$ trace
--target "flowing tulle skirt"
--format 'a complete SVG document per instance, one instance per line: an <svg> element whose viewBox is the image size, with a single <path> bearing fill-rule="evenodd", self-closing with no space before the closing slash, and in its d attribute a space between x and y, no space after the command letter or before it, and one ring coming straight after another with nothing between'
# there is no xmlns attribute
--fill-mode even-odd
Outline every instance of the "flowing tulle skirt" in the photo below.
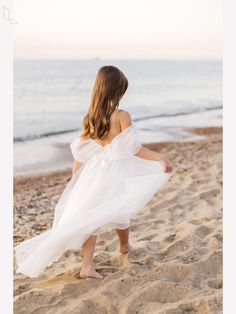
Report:
<svg viewBox="0 0 236 314"><path fill-rule="evenodd" d="M90 235L96 235L108 229L113 228L124 229L128 227L132 216L145 206L155 193L166 183L173 173L164 173L159 162L146 160L133 156L129 158L114 160L108 160L104 163L104 159L92 158L86 163L82 165L81 169L74 175L67 185L57 204L55 209L53 225L51 229L21 243L14 248L18 267L16 272L24 274L30 277L36 277L43 273L44 269L55 261L57 261L64 252L68 250L79 250L83 243L87 240Z"/></svg>

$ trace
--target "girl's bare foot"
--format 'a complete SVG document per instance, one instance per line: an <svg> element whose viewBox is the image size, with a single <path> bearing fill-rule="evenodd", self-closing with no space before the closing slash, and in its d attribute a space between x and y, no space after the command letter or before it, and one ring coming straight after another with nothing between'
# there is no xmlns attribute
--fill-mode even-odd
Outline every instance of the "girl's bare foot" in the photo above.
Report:
<svg viewBox="0 0 236 314"><path fill-rule="evenodd" d="M132 250L132 246L128 243L129 244L120 245L120 250L119 248L120 253L125 254L131 251Z"/></svg>
<svg viewBox="0 0 236 314"><path fill-rule="evenodd" d="M82 279L89 278L93 278L100 279L104 277L98 273L94 268L82 268L80 272L80 278Z"/></svg>

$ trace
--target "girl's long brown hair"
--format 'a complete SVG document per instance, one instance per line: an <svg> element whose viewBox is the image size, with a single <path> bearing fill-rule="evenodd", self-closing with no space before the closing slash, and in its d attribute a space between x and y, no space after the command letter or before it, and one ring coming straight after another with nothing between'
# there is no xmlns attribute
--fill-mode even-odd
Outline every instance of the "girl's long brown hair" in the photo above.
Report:
<svg viewBox="0 0 236 314"><path fill-rule="evenodd" d="M120 70L114 66L103 66L98 71L92 93L91 102L87 113L83 120L83 126L82 137L88 137L94 139L103 139L107 134L110 128L110 119L111 115L115 109L119 107L119 101L126 91L128 87L128 81L124 74Z"/></svg>

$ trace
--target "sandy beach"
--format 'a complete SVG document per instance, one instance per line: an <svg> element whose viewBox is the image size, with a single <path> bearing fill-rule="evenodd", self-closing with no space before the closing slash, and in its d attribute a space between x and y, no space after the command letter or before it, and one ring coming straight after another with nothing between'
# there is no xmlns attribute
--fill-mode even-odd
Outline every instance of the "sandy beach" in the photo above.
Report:
<svg viewBox="0 0 236 314"><path fill-rule="evenodd" d="M200 128L188 130L194 133L206 136L203 140L192 142L181 142L155 143L144 145L149 148L164 153L177 168L177 172L165 186L131 221L131 243L134 249L124 256L118 252L118 241L114 230L108 231L98 237L96 246L95 261L97 270L103 275L105 279L79 279L80 264L82 258L80 250L76 252L68 251L56 262L37 278L29 278L20 274L14 274L14 314L25 313L70 314L74 313L89 314L134 314L139 313L154 314L180 314L185 313L218 314L222 313L222 152L222 128ZM14 178L14 245L46 230L51 227L55 205L66 184L71 179L71 169L67 170L29 176L19 176Z"/></svg>

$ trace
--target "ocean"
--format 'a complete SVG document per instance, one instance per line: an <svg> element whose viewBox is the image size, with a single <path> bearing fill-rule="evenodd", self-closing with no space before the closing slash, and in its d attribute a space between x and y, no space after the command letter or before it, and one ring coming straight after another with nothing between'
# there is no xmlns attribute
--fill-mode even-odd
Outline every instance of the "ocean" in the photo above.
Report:
<svg viewBox="0 0 236 314"><path fill-rule="evenodd" d="M129 81L129 86L127 91L120 103L120 108L129 111L140 130L140 138L143 143L153 142L194 140L199 138L187 132L184 128L193 127L222 126L222 61L198 61L118 60L96 60L15 60L14 71L14 175L25 174L60 169L71 166L72 161L69 149L69 143L77 136L81 126L82 120L87 111L90 101L91 92L97 70L104 65L113 65L119 67L125 74Z"/></svg>

